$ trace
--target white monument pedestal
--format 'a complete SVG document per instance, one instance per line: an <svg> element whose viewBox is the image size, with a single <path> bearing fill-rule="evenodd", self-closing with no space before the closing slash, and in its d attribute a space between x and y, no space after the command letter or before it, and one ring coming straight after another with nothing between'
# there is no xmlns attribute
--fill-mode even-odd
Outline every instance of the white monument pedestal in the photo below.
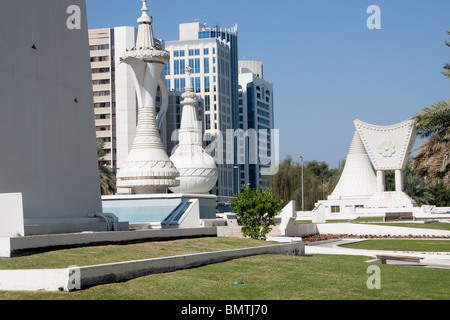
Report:
<svg viewBox="0 0 450 320"><path fill-rule="evenodd" d="M395 191L390 192L379 192L377 193L367 201L364 207L368 209L373 208L411 208L418 207L414 200L409 197L408 195L403 192Z"/></svg>

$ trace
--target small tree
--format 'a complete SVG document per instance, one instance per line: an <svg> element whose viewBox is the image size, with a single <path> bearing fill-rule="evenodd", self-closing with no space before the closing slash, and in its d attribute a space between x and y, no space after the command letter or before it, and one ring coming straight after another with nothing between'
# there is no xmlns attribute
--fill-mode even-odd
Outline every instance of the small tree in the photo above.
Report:
<svg viewBox="0 0 450 320"><path fill-rule="evenodd" d="M253 239L264 240L267 234L271 231L271 227L275 225L274 218L278 212L281 212L283 200L277 201L271 189L264 190L260 184L256 189L251 189L243 185L243 190L230 201L231 208L236 215L239 221L242 225L242 232L244 236L248 236Z"/></svg>
<svg viewBox="0 0 450 320"><path fill-rule="evenodd" d="M106 166L103 159L106 154L105 150L103 148L105 143L101 139L97 139L97 147L98 165L100 180L100 184L101 194L104 195L113 194L115 190L116 184L116 177L114 173L110 168Z"/></svg>

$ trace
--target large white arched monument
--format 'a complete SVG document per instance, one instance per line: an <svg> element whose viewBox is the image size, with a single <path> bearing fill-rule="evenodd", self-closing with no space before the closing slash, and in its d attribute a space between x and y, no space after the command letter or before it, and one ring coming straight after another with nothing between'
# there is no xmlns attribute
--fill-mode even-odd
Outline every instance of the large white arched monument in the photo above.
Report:
<svg viewBox="0 0 450 320"><path fill-rule="evenodd" d="M340 214L367 213L381 213L387 210L398 210L415 207L416 203L403 191L403 171L415 141L417 133L412 121L408 120L401 123L389 126L380 126L368 124L358 120L354 120L356 129L343 171L339 181L332 193L327 200L317 201L316 210L322 207L323 212L327 214L333 213ZM395 191L385 191L385 171L395 171Z"/></svg>
<svg viewBox="0 0 450 320"><path fill-rule="evenodd" d="M388 126L378 126L365 123L359 120L354 120L355 126L376 171L377 179L377 188L376 192L365 205L365 208L409 208L417 206L415 202L403 191L403 172L415 141L417 135L417 131L412 120L407 120L400 123ZM395 171L395 191L389 192L385 190L385 171Z"/></svg>

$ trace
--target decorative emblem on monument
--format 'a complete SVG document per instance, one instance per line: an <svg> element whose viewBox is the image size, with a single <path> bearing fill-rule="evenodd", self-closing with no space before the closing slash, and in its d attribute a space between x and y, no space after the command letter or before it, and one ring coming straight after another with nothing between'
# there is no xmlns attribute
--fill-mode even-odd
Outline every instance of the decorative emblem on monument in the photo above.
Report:
<svg viewBox="0 0 450 320"><path fill-rule="evenodd" d="M384 157L391 157L395 152L396 151L395 146L391 141L382 141L378 147L378 152Z"/></svg>

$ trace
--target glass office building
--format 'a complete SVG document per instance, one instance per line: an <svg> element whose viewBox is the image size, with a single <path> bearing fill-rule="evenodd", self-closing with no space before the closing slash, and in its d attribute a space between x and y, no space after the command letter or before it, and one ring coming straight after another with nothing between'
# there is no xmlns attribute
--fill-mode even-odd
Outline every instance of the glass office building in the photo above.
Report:
<svg viewBox="0 0 450 320"><path fill-rule="evenodd" d="M218 182L212 192L220 197L219 201L227 201L235 192L233 170L233 164L227 160L225 135L228 129L235 129L238 125L238 64L237 27L229 29L207 28L199 22L180 24L180 39L175 41L167 41L164 48L171 53L171 59L165 69L166 84L169 90L169 95L175 95L184 91L188 77L185 71L186 66L192 67L191 83L199 97L200 102L204 109L202 117L205 134L205 146L207 151L215 157L219 172Z"/></svg>

